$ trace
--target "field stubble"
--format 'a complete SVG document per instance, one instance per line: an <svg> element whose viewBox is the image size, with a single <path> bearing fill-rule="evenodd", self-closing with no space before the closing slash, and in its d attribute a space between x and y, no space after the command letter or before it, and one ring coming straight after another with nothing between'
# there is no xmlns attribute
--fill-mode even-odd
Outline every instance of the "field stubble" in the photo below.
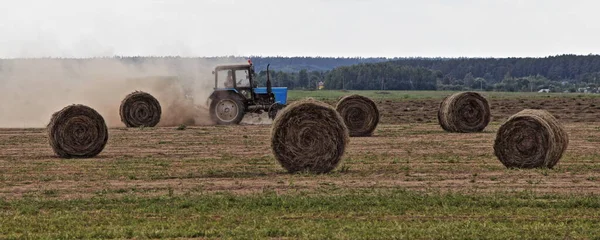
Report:
<svg viewBox="0 0 600 240"><path fill-rule="evenodd" d="M490 237L484 229L493 225L498 238L530 235L542 238L571 233L582 237L596 222L600 202L586 196L600 193L600 178L597 145L600 140L600 124L595 123L600 111L596 109L597 99L557 98L537 99L491 99L493 120L483 132L469 134L447 133L435 122L435 110L440 101L432 99L380 102L383 118L373 137L352 138L342 163L331 173L323 175L289 174L273 159L269 146L270 125L212 126L187 127L184 131L173 128L112 128L107 146L95 159L62 159L54 157L44 129L0 129L0 208L6 210L1 220L7 228L0 227L0 236L23 237L23 231L34 229L34 236L67 236L48 232L31 219L56 222L46 222L78 237L132 237L183 237L206 236L224 237L239 234L257 237L317 237L329 234L343 238L367 237L372 229L379 229L380 236L430 237L434 234L440 237ZM554 169L508 170L494 157L492 147L496 131L505 118L524 107L544 106L564 123L571 140L565 155ZM263 228L253 227L252 218L265 220ZM102 224L114 218L124 223L120 226ZM165 220L172 220L164 231L155 230ZM79 223L98 223L102 228L92 229ZM195 209L197 215L181 210L184 205ZM191 228L194 221L207 222L200 228ZM75 212L74 208L83 209L83 215L67 215ZM156 219L147 218L155 211L160 212ZM349 212L333 206L338 206L355 209ZM332 231L328 224L339 227L338 231ZM67 219L64 226L59 223L62 218ZM297 224L297 230L289 226Z"/></svg>
<svg viewBox="0 0 600 240"><path fill-rule="evenodd" d="M121 195L125 194L144 195L163 194L170 191L175 194L202 192L227 191L241 194L259 192L269 188L278 192L303 191L318 191L325 188L353 189L394 188L400 187L418 190L428 190L480 192L503 190L527 190L547 192L600 192L600 174L596 171L600 166L595 160L599 157L596 146L599 141L600 128L592 124L582 123L567 123L566 128L572 139L564 157L554 169L512 170L504 168L493 154L492 146L499 123L492 123L483 133L459 134L445 133L437 124L412 124L380 125L374 137L352 138L344 160L333 173L324 175L298 174L288 174L274 159L269 149L269 126L190 127L182 131L171 128L155 128L111 129L109 142L105 150L97 158L85 159L61 159L53 156L43 129L5 129L0 131L0 197L6 199L17 198L28 195L41 195L50 190L56 198L92 197L101 194Z"/></svg>

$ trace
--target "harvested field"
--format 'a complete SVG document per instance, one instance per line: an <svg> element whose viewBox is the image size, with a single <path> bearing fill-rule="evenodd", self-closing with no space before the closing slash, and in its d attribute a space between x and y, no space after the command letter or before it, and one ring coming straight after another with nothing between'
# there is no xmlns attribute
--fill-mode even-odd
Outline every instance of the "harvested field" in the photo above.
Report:
<svg viewBox="0 0 600 240"><path fill-rule="evenodd" d="M288 174L276 161L270 152L268 126L192 127L182 131L172 128L110 129L111 139L102 153L93 159L60 159L55 157L49 147L43 129L0 129L0 198L7 199L40 195L49 190L56 191L55 197L61 199L81 197L92 197L104 194L119 196L124 194L145 195L161 195L171 187L176 195L194 192L230 191L238 193L251 193L271 189L281 192L304 190L316 191L326 185L342 188L393 188L402 187L418 190L434 189L483 192L508 189L512 190L525 189L537 192L587 192L600 193L600 179L597 144L600 140L600 126L570 122L565 126L572 139L572 144L559 164L552 170L507 170L493 155L493 143L498 124L491 125L489 130L474 134L446 134L435 124L415 124L381 125L374 137L352 141L342 163L333 173L326 175L308 175Z"/></svg>
<svg viewBox="0 0 600 240"><path fill-rule="evenodd" d="M509 117L526 108L535 109L545 109L561 121L566 122L600 122L600 98L580 97L572 97L530 98L526 97L510 98L488 98L491 111L491 121L499 122L504 121ZM379 108L382 117L380 123L385 124L424 123L437 123L437 112L441 98L425 99L381 99L373 98ZM336 101L333 99L324 101L334 106Z"/></svg>
<svg viewBox="0 0 600 240"><path fill-rule="evenodd" d="M590 238L599 234L600 195L600 152L597 145L600 141L600 108L600 98L490 99L493 120L483 132L464 134L446 132L437 125L436 112L439 99L381 101L382 121L371 138L351 138L341 163L329 174L288 173L273 157L270 147L270 125L210 126L188 126L184 131L173 127L141 128L110 128L108 144L100 154L91 159L62 159L54 156L44 129L0 129L0 216L0 238L44 237L57 238L204 238L227 238L243 236L251 238L342 238L349 239L402 237L423 239L434 235L441 238L480 238L482 234L500 239L513 238ZM569 136L569 147L554 169L508 169L494 156L493 143L502 120L526 107L541 105L560 118ZM416 109L390 114L391 109Z"/></svg>

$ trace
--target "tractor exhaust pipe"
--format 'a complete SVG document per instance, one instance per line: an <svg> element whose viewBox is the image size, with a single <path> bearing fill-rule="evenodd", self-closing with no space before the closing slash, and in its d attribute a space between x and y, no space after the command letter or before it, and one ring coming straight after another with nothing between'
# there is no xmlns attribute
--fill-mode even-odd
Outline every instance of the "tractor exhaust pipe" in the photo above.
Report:
<svg viewBox="0 0 600 240"><path fill-rule="evenodd" d="M272 87L270 77L269 68L270 64L268 64L267 67L267 75L266 88L267 88L266 90L268 95L270 96L272 92Z"/></svg>

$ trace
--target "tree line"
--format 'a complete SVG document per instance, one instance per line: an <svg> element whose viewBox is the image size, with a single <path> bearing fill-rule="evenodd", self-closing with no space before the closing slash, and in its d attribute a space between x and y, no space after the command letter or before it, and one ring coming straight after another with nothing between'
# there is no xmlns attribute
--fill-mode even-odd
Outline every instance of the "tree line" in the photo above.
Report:
<svg viewBox="0 0 600 240"><path fill-rule="evenodd" d="M553 92L564 91L574 92L581 88L599 89L600 85L600 55L560 55L541 58L422 58L400 59L385 62L373 63L364 63L338 67L331 70L309 72L313 80L307 82L304 73L300 77L300 72L288 72L284 74L274 70L274 79L281 78L281 81L275 80L277 84L294 89L299 88L315 88L314 80L324 81L326 89L371 90L464 90L473 89L491 91L537 91L541 89L548 89Z"/></svg>
<svg viewBox="0 0 600 240"><path fill-rule="evenodd" d="M302 70L311 71L328 71L341 66L347 66L365 63L372 63L385 62L399 58L376 58L348 57L271 57L249 56L247 58L252 60L256 71L265 71L268 63L270 65L269 70L280 71L290 73L297 73Z"/></svg>
<svg viewBox="0 0 600 240"><path fill-rule="evenodd" d="M600 72L600 55L558 55L539 58L470 58L406 59L392 60L392 62L398 65L429 68L429 69L441 71L447 77L451 79L463 79L469 72L475 77L481 77L493 83L499 82L505 79L507 75L518 78L523 77L541 75L553 81L580 81L589 80L590 74L594 74Z"/></svg>
<svg viewBox="0 0 600 240"><path fill-rule="evenodd" d="M399 66L389 62L375 64L371 63L339 67L329 71L308 71L304 69L298 72L287 72L270 70L270 76L273 86L282 86L291 89L317 89L319 82L323 82L325 89L332 89L363 90L372 90L376 89L387 90L437 90L437 83L443 76L440 71L433 71L429 69L419 67ZM258 81L260 86L264 86L266 81L266 71L261 71L258 75Z"/></svg>
<svg viewBox="0 0 600 240"><path fill-rule="evenodd" d="M130 57L111 57L121 61L134 64L156 59L170 59L175 67L182 67L179 60L209 62L213 63L252 60L259 75L258 80L263 86L266 79L265 69L267 64L271 64L271 75L274 86L283 86L293 89L316 89L321 81L327 89L370 90L456 90L477 89L491 91L536 91L540 89L549 89L553 91L575 91L580 88L600 88L600 55L558 55L539 58L381 58L305 57L271 57L247 56L199 57L195 58L171 56L157 57L134 56ZM12 60L0 60L0 69Z"/></svg>

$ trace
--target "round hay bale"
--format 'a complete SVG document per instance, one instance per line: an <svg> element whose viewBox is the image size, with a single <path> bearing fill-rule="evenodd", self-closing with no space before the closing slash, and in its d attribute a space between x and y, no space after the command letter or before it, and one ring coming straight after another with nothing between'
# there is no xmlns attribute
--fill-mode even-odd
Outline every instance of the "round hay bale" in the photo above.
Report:
<svg viewBox="0 0 600 240"><path fill-rule="evenodd" d="M352 137L367 136L371 136L379 123L380 117L378 108L374 101L366 97L354 94L341 98L336 105L336 109L343 119L349 131L349 135Z"/></svg>
<svg viewBox="0 0 600 240"><path fill-rule="evenodd" d="M49 136L49 143L56 155L63 158L87 158L96 156L103 150L108 140L108 130L104 118L95 110L87 106L79 104L72 104L53 114L47 127Z"/></svg>
<svg viewBox="0 0 600 240"><path fill-rule="evenodd" d="M349 133L344 121L337 111L331 105L311 99L304 99L293 103L284 108L276 117L272 125L271 134L271 143L272 151L276 159L288 172L292 173L302 171L306 171L314 173L327 173L334 169L340 162L349 141Z"/></svg>
<svg viewBox="0 0 600 240"><path fill-rule="evenodd" d="M136 91L127 95L122 101L120 107L120 113L121 121L128 127L154 127L160 122L161 116L161 106L157 99L148 93L140 91Z"/></svg>
<svg viewBox="0 0 600 240"><path fill-rule="evenodd" d="M508 168L533 168L544 167L551 168L559 161L567 147L569 141L567 133L555 117L545 110L525 109L509 118L498 130L494 145L494 152L498 159Z"/></svg>
<svg viewBox="0 0 600 240"><path fill-rule="evenodd" d="M466 133L471 132L481 132L489 124L491 116L490 109L487 99L475 92L459 92L446 97L441 103L438 112L438 121L440 125L445 131Z"/></svg>

